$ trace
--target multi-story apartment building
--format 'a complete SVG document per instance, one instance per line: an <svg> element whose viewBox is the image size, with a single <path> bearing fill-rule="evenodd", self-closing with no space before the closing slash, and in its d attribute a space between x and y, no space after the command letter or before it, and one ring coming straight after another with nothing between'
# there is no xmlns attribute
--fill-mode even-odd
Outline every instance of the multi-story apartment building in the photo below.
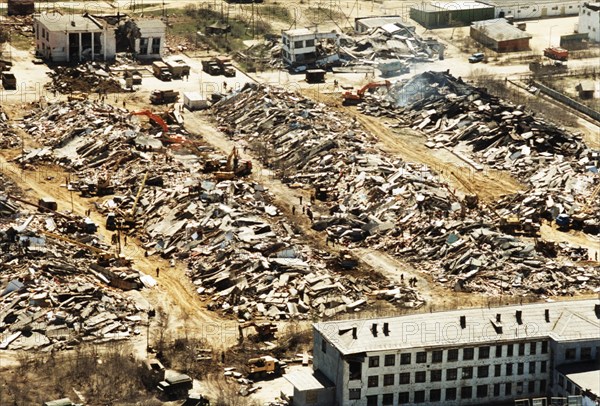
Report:
<svg viewBox="0 0 600 406"><path fill-rule="evenodd" d="M587 394L592 399L600 394L600 300L581 300L495 308L473 309L366 320L349 320L314 323L314 374L311 378L292 376L290 380L295 385L294 405L351 405L372 406L409 404L442 405L508 404L516 399Z"/></svg>

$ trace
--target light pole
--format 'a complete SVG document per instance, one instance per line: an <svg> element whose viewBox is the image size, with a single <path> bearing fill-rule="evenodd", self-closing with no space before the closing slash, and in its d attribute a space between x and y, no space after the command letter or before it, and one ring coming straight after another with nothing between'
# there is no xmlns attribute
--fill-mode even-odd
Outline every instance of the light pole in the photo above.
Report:
<svg viewBox="0 0 600 406"><path fill-rule="evenodd" d="M551 45L552 33L552 29L556 27L558 27L558 25L554 25L549 28L549 48Z"/></svg>

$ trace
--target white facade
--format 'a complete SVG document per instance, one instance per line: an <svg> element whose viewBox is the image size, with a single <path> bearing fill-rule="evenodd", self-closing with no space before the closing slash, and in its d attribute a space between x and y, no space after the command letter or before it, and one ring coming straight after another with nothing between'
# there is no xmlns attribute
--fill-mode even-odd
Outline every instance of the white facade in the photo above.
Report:
<svg viewBox="0 0 600 406"><path fill-rule="evenodd" d="M520 1L506 0L490 0L481 2L495 6L495 18L503 18L511 15L516 19L534 19L550 17L571 16L578 15L581 4L581 0L566 0L562 1L558 0L540 0L533 2L524 0Z"/></svg>
<svg viewBox="0 0 600 406"><path fill-rule="evenodd" d="M103 21L88 15L63 15L59 13L43 13L34 17L34 28L37 53L52 62L77 62L85 59L92 60L98 59L109 60L115 58L115 31Z"/></svg>
<svg viewBox="0 0 600 406"><path fill-rule="evenodd" d="M590 41L596 42L600 42L600 3L584 3L580 10L579 16L578 33L587 33Z"/></svg>
<svg viewBox="0 0 600 406"><path fill-rule="evenodd" d="M318 323L314 325L313 368L333 382L336 396L335 405L379 406L405 404L444 405L454 404L467 405L505 403L516 399L575 394L574 390L566 391L565 383L560 384L556 368L600 360L600 302L596 300L548 303L492 309L475 309L398 317L376 320L350 320Z"/></svg>
<svg viewBox="0 0 600 406"><path fill-rule="evenodd" d="M161 59L164 54L166 25L160 20L136 20L135 23L140 31L140 38L135 38L135 49L136 57L140 59Z"/></svg>
<svg viewBox="0 0 600 406"><path fill-rule="evenodd" d="M321 41L332 41L336 49L339 44L339 35L335 32L322 32L312 31L306 28L282 31L282 58L285 64L290 65L312 64L320 57L318 48Z"/></svg>

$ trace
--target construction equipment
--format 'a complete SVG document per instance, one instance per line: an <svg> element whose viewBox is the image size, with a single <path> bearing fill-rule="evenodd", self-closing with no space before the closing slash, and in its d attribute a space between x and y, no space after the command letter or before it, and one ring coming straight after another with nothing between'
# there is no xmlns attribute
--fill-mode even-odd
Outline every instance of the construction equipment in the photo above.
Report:
<svg viewBox="0 0 600 406"><path fill-rule="evenodd" d="M350 92L352 91L347 91L343 93L343 105L354 105L362 102L367 91L371 91L378 88L385 87L389 89L391 85L390 81L387 80L383 82L372 82L367 84L360 89L356 93Z"/></svg>
<svg viewBox="0 0 600 406"><path fill-rule="evenodd" d="M597 222L591 222L587 226L586 221L590 216L590 210L594 202L596 202L596 198L600 192L600 184L598 184L590 196L586 200L586 202L579 212L571 216L571 221L568 226L573 229L580 230L582 229L587 232L593 232L597 227Z"/></svg>
<svg viewBox="0 0 600 406"><path fill-rule="evenodd" d="M157 124L162 128L164 134L167 134L169 131L168 127L165 121L158 115L148 110L142 110L140 111L132 112L131 115L142 115L147 117L151 120L155 122Z"/></svg>
<svg viewBox="0 0 600 406"><path fill-rule="evenodd" d="M176 103L179 99L179 94L177 91L169 90L155 90L151 92L150 99L151 104L161 104Z"/></svg>
<svg viewBox="0 0 600 406"><path fill-rule="evenodd" d="M68 95L67 98L69 102L74 101L84 101L88 99L88 94L84 92L78 91L74 91Z"/></svg>
<svg viewBox="0 0 600 406"><path fill-rule="evenodd" d="M275 378L281 376L284 372L286 364L271 356L263 356L261 357L248 360L247 364L250 370L247 376L250 379L255 381L259 380Z"/></svg>
<svg viewBox="0 0 600 406"><path fill-rule="evenodd" d="M543 52L545 57L555 60L562 61L567 61L568 59L569 51L566 49L558 47L547 47L549 48L545 48Z"/></svg>
<svg viewBox="0 0 600 406"><path fill-rule="evenodd" d="M499 225L500 230L508 234L515 235L520 235L531 236L536 237L540 235L540 224L534 222L530 219L521 220L518 216L512 215L507 216L501 217Z"/></svg>
<svg viewBox="0 0 600 406"><path fill-rule="evenodd" d="M203 71L209 74L214 76L223 75L227 77L236 77L236 72L231 62L231 58L223 56L220 56L209 59L211 60L202 60L202 67Z"/></svg>
<svg viewBox="0 0 600 406"><path fill-rule="evenodd" d="M187 76L189 76L190 72L190 67L184 61L180 60L173 61L167 61L165 62L171 74L173 79L178 79Z"/></svg>
<svg viewBox="0 0 600 406"><path fill-rule="evenodd" d="M246 335L247 338L254 339L259 341L263 341L273 339L277 331L277 325L273 323L269 322L262 323L258 323L251 321L238 325L238 328L240 341L243 341L244 337L244 330L251 327L255 329L256 333L252 335Z"/></svg>
<svg viewBox="0 0 600 406"><path fill-rule="evenodd" d="M80 247L89 250L93 255L97 257L100 262L106 262L111 260L115 258L115 254L104 250L100 248L92 246L70 238L68 237L43 230L39 230L40 233L48 237L63 241Z"/></svg>
<svg viewBox="0 0 600 406"><path fill-rule="evenodd" d="M135 227L137 223L137 215L136 211L139 200L146 183L149 173L147 170L143 178L140 186L136 195L133 205L131 209L127 211L117 210L113 213L108 213L106 221L106 226L107 230L124 229L131 229Z"/></svg>
<svg viewBox="0 0 600 406"><path fill-rule="evenodd" d="M238 150L234 147L228 157L225 169L225 171L220 171L214 172L215 177L218 181L235 179L233 178L237 177L241 177L248 176L252 171L252 162L249 160L240 161Z"/></svg>

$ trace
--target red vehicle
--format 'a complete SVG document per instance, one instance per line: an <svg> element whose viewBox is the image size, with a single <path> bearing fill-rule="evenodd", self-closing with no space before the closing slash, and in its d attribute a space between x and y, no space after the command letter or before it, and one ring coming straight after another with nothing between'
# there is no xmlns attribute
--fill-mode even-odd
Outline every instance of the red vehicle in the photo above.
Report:
<svg viewBox="0 0 600 406"><path fill-rule="evenodd" d="M568 50L558 47L551 47L544 49L544 56L554 60L565 61L569 60L568 59Z"/></svg>

